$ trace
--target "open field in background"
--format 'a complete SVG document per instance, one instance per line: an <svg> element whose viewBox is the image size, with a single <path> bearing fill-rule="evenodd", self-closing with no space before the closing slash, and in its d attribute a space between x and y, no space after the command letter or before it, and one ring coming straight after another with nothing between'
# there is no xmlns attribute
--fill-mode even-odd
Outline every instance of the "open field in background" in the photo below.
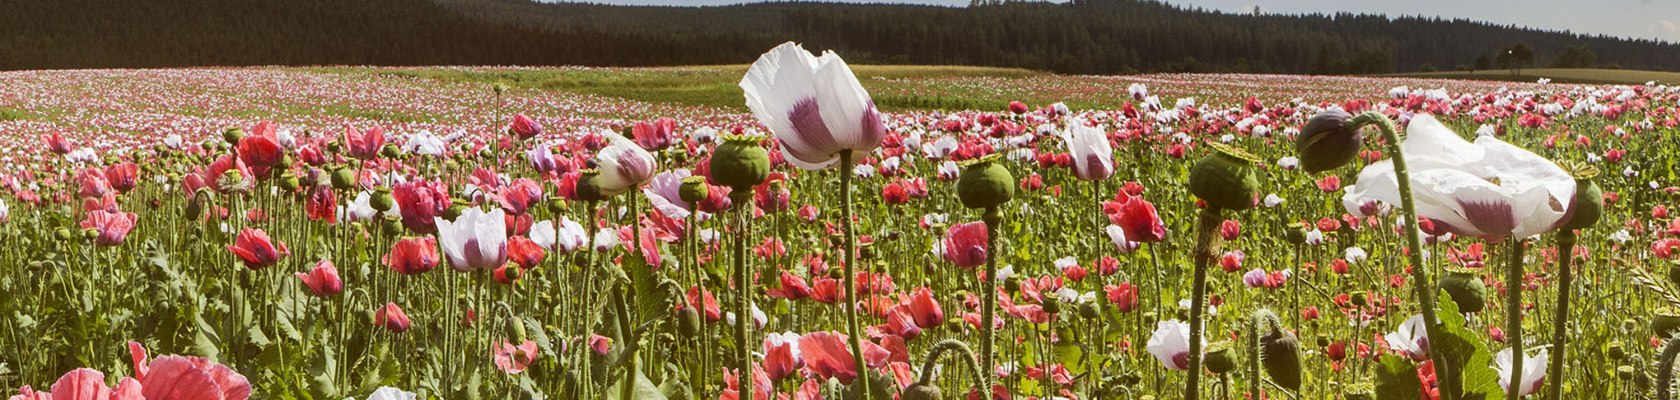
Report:
<svg viewBox="0 0 1680 400"><path fill-rule="evenodd" d="M1478 71L1473 73L1466 71L1448 71L1396 74L1387 76L1445 79L1458 79L1502 81L1533 82L1541 78L1552 79L1554 83L1615 84L1642 84L1648 82L1671 85L1680 84L1680 72L1611 69L1529 68L1520 70L1520 75L1514 75L1514 70L1494 70Z"/></svg>

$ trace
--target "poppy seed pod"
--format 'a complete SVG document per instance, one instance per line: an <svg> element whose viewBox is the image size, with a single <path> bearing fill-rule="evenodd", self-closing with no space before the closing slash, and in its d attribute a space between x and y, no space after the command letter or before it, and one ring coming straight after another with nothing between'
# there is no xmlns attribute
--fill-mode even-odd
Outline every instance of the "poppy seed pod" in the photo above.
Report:
<svg viewBox="0 0 1680 400"><path fill-rule="evenodd" d="M958 196L964 206L973 209L982 209L994 207L1010 201L1013 197L1014 191L1014 178L1008 169L996 162L998 156L990 155L972 161L963 171L957 185Z"/></svg>
<svg viewBox="0 0 1680 400"><path fill-rule="evenodd" d="M1374 400L1374 386L1369 382L1361 382L1349 385L1344 389L1342 399L1345 400Z"/></svg>
<svg viewBox="0 0 1680 400"><path fill-rule="evenodd" d="M247 135L239 128L229 128L224 130L223 135L224 142L231 145L236 144Z"/></svg>
<svg viewBox="0 0 1680 400"><path fill-rule="evenodd" d="M285 191L290 192L297 190L300 182L297 176L287 173L289 174L284 175L280 181L280 188Z"/></svg>
<svg viewBox="0 0 1680 400"><path fill-rule="evenodd" d="M936 400L943 399L944 397L941 389L932 383L926 383L918 382L912 384L904 390L900 400Z"/></svg>
<svg viewBox="0 0 1680 400"><path fill-rule="evenodd" d="M599 182L599 171L591 169L582 171L576 183L576 195L578 200L585 201L600 201L609 198L602 191Z"/></svg>
<svg viewBox="0 0 1680 400"><path fill-rule="evenodd" d="M1458 306L1460 313L1475 313L1484 310L1486 305L1487 291L1486 285L1477 275L1477 270L1453 267L1447 267L1447 274L1440 282L1440 286Z"/></svg>
<svg viewBox="0 0 1680 400"><path fill-rule="evenodd" d="M1594 167L1571 163L1561 165L1574 176L1576 185L1575 195L1569 219L1562 225L1562 229L1583 229L1595 225L1602 217L1604 202L1602 189L1591 179L1600 172Z"/></svg>
<svg viewBox="0 0 1680 400"><path fill-rule="evenodd" d="M709 161L711 179L716 183L740 191L750 190L751 187L761 184L768 178L770 168L767 150L758 144L762 139L750 136L727 135L723 144L716 148Z"/></svg>
<svg viewBox="0 0 1680 400"><path fill-rule="evenodd" d="M1307 226L1303 223L1299 222L1294 222L1287 225L1284 230L1284 238L1288 243L1297 245L1305 243L1307 230Z"/></svg>
<svg viewBox="0 0 1680 400"><path fill-rule="evenodd" d="M1220 341L1208 345L1207 349L1204 353L1204 360L1207 370L1216 374L1222 374L1227 373L1236 369L1238 362L1236 354L1232 349L1232 344L1228 341Z"/></svg>
<svg viewBox="0 0 1680 400"><path fill-rule="evenodd" d="M1214 151L1200 160L1192 169L1190 175L1190 190L1192 194L1213 206L1233 210L1245 210L1253 207L1259 184L1253 170L1258 158L1244 151L1218 143L1207 143Z"/></svg>
<svg viewBox="0 0 1680 400"><path fill-rule="evenodd" d="M1348 164L1356 157L1362 142L1362 137L1355 127L1348 126L1348 122L1353 116L1342 110L1332 109L1320 112L1309 119L1297 137L1296 150L1303 170L1312 173L1333 169Z"/></svg>
<svg viewBox="0 0 1680 400"><path fill-rule="evenodd" d="M1680 309L1670 306L1666 306L1656 310L1653 317L1650 325L1655 335L1661 338L1669 338L1676 330L1680 330Z"/></svg>
<svg viewBox="0 0 1680 400"><path fill-rule="evenodd" d="M392 191L389 187L381 187L376 190L374 195L372 196L370 204L374 209L380 212L385 212L391 210L395 203Z"/></svg>
<svg viewBox="0 0 1680 400"><path fill-rule="evenodd" d="M678 193L681 200L690 204L694 204L705 200L709 195L709 188L705 181L705 176L690 176L682 179L680 184Z"/></svg>
<svg viewBox="0 0 1680 400"><path fill-rule="evenodd" d="M334 170L330 175L330 182L335 189L342 190L348 190L354 185L355 181L354 173L349 168L341 167Z"/></svg>

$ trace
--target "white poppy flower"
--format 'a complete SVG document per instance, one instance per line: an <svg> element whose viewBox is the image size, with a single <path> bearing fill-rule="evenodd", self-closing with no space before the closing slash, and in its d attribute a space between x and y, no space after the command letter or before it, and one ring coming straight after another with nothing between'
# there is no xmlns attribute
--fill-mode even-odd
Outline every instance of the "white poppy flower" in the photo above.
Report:
<svg viewBox="0 0 1680 400"><path fill-rule="evenodd" d="M650 153L632 141L616 133L606 132L602 134L609 139L609 145L598 152L595 156L599 166L598 183L602 194L609 196L617 195L638 187L652 179L658 164Z"/></svg>
<svg viewBox="0 0 1680 400"><path fill-rule="evenodd" d="M476 207L466 208L452 223L440 217L433 217L438 231L439 241L452 268L461 272L483 269L493 269L501 266L507 262L507 239L506 222L503 210L496 208L487 214Z"/></svg>
<svg viewBox="0 0 1680 400"><path fill-rule="evenodd" d="M1172 320L1158 322L1158 327L1153 332L1146 345L1147 350L1159 360L1168 368L1174 370L1187 370L1189 362L1189 324L1173 318Z"/></svg>
<svg viewBox="0 0 1680 400"><path fill-rule="evenodd" d="M1076 118L1068 122L1067 128L1061 132L1062 138L1069 151L1073 164L1072 170L1076 178L1087 181L1102 180L1111 176L1115 171L1113 159L1112 148L1104 128L1100 126L1094 127L1088 125L1085 120Z"/></svg>
<svg viewBox="0 0 1680 400"><path fill-rule="evenodd" d="M1429 354L1429 340L1425 324L1420 313L1405 320L1397 331L1388 333L1384 337L1390 350L1407 355L1415 359L1427 358Z"/></svg>
<svg viewBox="0 0 1680 400"><path fill-rule="evenodd" d="M1521 377L1521 381L1517 389L1519 398L1539 391L1543 385L1544 379L1547 372L1548 349L1542 349L1533 356L1525 356ZM1512 348L1505 348L1495 355L1494 362L1499 375L1499 384L1508 394L1511 390L1511 376Z"/></svg>
<svg viewBox="0 0 1680 400"><path fill-rule="evenodd" d="M837 162L841 151L852 150L856 160L878 147L884 138L886 129L870 96L844 61L832 51L824 52L821 57L814 56L798 44L787 42L763 54L749 69L739 85L744 91L747 105L757 119L769 128L779 143L787 161L803 169L811 170L827 168Z"/></svg>

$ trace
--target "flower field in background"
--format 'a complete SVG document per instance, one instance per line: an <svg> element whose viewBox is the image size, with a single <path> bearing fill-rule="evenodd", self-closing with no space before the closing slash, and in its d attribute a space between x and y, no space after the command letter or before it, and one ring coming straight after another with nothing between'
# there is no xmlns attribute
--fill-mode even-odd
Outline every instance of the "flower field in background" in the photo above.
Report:
<svg viewBox="0 0 1680 400"><path fill-rule="evenodd" d="M726 108L438 75L463 73L516 80L523 74L663 74L669 70L553 68L233 68L0 72L0 290L1 385L19 389L14 399L245 399L736 399L942 398L1085 399L1181 398L1189 381L1201 398L1467 398L1456 394L1545 396L1559 382L1562 398L1647 398L1661 391L1664 346L1680 320L1680 87L1227 74L954 76L857 74L840 60L782 47L745 70L728 69L746 95ZM1419 220L1406 219L1392 159L1404 148ZM1570 226L1583 198L1603 202L1597 224ZM1213 164L1254 178L1194 184ZM1357 124L1395 120L1403 145ZM1326 166L1317 152L1332 147L1347 159ZM1210 193L1251 187L1252 195L1211 197ZM981 109L940 109L941 104L998 105Z"/></svg>

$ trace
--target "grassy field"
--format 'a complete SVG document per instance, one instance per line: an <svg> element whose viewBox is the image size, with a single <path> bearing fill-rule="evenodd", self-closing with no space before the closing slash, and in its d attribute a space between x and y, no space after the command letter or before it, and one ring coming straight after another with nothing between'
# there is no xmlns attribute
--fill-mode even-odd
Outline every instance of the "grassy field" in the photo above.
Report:
<svg viewBox="0 0 1680 400"><path fill-rule="evenodd" d="M510 69L488 70L463 69L353 68L321 68L323 72L428 78L452 82L502 83L517 88L557 90L654 102L667 102L745 111L742 91L737 85L748 65L734 65L609 69L578 68L556 69ZM876 93L902 79L935 78L1020 78L1044 75L1044 73L1020 69L958 66L896 66L854 65L854 72L867 88ZM969 97L914 95L877 95L877 105L884 110L1001 108L1007 101Z"/></svg>
<svg viewBox="0 0 1680 400"><path fill-rule="evenodd" d="M1386 76L1456 79L1494 80L1533 82L1540 78L1549 78L1558 83L1615 84L1639 84L1652 81L1664 84L1680 84L1680 72L1636 70L1599 69L1532 68L1534 69L1522 69L1520 75L1513 74L1513 70L1491 70L1474 72L1458 71L1447 71L1424 73L1394 74Z"/></svg>

